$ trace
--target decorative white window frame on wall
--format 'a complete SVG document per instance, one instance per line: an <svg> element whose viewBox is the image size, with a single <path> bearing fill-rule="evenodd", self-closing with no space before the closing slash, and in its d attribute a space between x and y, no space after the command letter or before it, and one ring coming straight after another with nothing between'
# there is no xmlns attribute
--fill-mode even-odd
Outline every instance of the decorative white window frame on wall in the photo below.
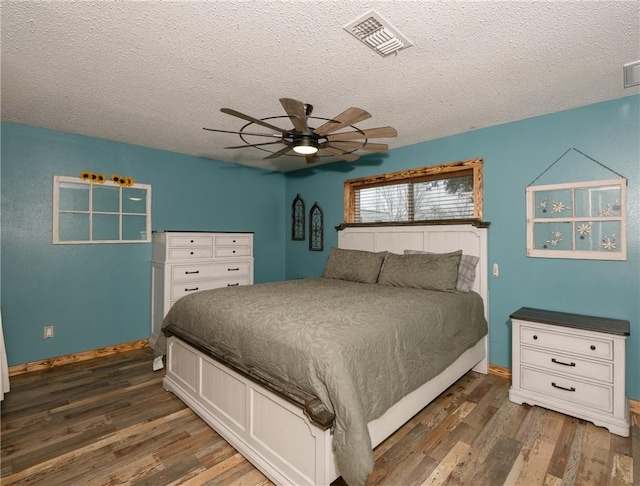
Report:
<svg viewBox="0 0 640 486"><path fill-rule="evenodd" d="M527 256L549 258L616 260L626 260L626 178L618 179L534 186L526 187L527 225Z"/></svg>
<svg viewBox="0 0 640 486"><path fill-rule="evenodd" d="M136 183L130 186L123 186L110 181L99 183L83 180L78 177L54 176L53 181L53 244L94 244L117 243L151 243L151 185Z"/></svg>

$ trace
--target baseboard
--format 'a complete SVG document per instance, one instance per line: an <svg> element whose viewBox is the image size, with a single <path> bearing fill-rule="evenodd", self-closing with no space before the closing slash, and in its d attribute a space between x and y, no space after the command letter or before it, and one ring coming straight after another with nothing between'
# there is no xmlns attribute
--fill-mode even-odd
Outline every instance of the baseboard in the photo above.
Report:
<svg viewBox="0 0 640 486"><path fill-rule="evenodd" d="M30 362L9 367L9 376L13 376L26 373L48 369L73 363L79 362L110 355L142 348L148 346L148 340L145 339L136 341L110 346L93 350L77 353L51 358L45 360Z"/></svg>
<svg viewBox="0 0 640 486"><path fill-rule="evenodd" d="M490 364L489 367L489 374L495 375L504 378L511 380L512 373L510 368L503 367L492 364Z"/></svg>
<svg viewBox="0 0 640 486"><path fill-rule="evenodd" d="M512 373L510 368L503 367L491 364L489 366L489 374L499 376L511 380ZM640 401L631 399L628 399L629 405L629 412L640 415Z"/></svg>

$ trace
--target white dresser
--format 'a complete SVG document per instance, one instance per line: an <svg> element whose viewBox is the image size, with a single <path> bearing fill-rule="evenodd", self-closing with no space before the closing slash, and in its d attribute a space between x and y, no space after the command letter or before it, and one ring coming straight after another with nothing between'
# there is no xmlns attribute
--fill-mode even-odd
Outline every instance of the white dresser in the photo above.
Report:
<svg viewBox="0 0 640 486"><path fill-rule="evenodd" d="M611 432L625 437L629 436L629 419L628 404L625 393L625 341L629 333L629 321L549 311L524 307L511 315L512 325L512 385L509 392L510 401L521 404L538 405L589 421L607 428Z"/></svg>
<svg viewBox="0 0 640 486"><path fill-rule="evenodd" d="M156 344L164 317L174 303L180 298L190 293L217 288L253 284L253 233L193 232L153 232L151 329L150 344Z"/></svg>

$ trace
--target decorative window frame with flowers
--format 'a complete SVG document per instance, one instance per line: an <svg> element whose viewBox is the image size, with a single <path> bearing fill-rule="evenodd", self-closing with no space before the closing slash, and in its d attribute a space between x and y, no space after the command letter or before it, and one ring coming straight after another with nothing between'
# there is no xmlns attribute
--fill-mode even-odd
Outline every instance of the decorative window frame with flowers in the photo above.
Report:
<svg viewBox="0 0 640 486"><path fill-rule="evenodd" d="M53 176L53 244L93 244L116 243L151 243L151 185L134 183L133 178L113 174L109 181L104 174L95 174L91 172L81 172L79 177Z"/></svg>
<svg viewBox="0 0 640 486"><path fill-rule="evenodd" d="M626 178L618 179L534 186L527 187L526 192L527 222L527 256L532 257L577 259L626 260Z"/></svg>

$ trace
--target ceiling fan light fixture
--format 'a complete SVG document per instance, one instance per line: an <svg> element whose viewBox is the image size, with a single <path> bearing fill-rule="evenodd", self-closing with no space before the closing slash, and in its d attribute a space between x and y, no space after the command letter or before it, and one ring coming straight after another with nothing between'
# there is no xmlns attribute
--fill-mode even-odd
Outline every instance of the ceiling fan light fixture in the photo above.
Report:
<svg viewBox="0 0 640 486"><path fill-rule="evenodd" d="M293 149L294 152L301 155L312 155L317 153L319 148L317 143L315 140L308 138L303 138L297 142Z"/></svg>

